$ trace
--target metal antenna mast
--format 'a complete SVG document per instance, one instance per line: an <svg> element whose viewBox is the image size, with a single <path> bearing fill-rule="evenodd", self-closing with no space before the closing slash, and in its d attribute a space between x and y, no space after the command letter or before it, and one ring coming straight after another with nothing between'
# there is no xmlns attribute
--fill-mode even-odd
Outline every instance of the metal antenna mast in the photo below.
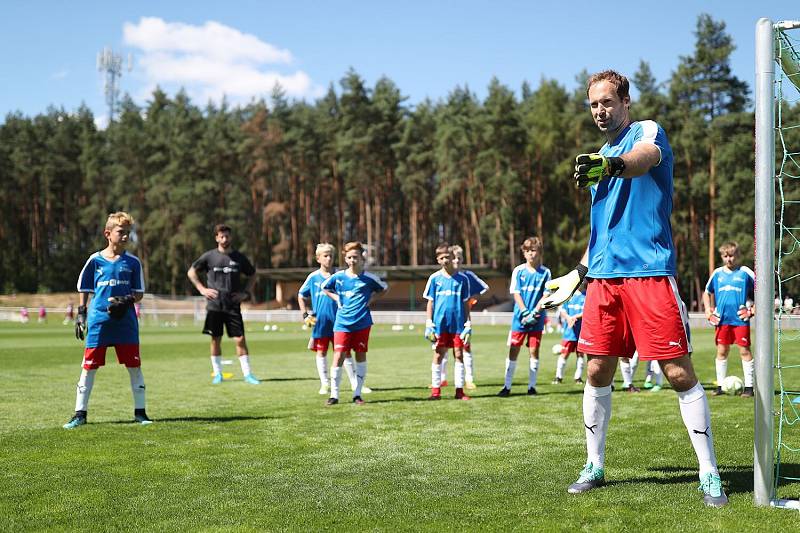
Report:
<svg viewBox="0 0 800 533"><path fill-rule="evenodd" d="M97 65L98 71L103 72L105 76L104 87L104 92L109 111L109 122L113 121L116 109L116 105L119 91L119 80L122 75L123 63L122 56L113 52L112 48L107 46L97 56ZM132 69L132 57L129 53L126 66L129 73Z"/></svg>

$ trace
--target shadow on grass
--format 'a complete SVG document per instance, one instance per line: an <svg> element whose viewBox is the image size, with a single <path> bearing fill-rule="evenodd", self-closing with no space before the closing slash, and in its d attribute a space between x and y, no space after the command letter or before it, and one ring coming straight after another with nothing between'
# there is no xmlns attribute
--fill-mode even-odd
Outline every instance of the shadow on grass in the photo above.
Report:
<svg viewBox="0 0 800 533"><path fill-rule="evenodd" d="M183 417L154 418L154 424L170 422L190 422L213 423L222 423L253 420L271 420L283 418L275 416L210 416L206 417L200 416L187 416ZM136 424L131 420L118 420L116 421L111 421L97 422L98 425L103 424Z"/></svg>

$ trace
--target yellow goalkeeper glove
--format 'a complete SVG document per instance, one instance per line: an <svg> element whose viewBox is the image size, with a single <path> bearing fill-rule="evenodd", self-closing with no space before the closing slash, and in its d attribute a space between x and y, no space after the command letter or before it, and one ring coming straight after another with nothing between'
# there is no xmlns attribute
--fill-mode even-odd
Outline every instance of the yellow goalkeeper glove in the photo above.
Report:
<svg viewBox="0 0 800 533"><path fill-rule="evenodd" d="M545 287L552 293L542 299L540 303L540 307L546 309L556 307L569 299L579 287L586 276L588 272L588 268L582 264L579 263L575 268L567 274L546 283Z"/></svg>
<svg viewBox="0 0 800 533"><path fill-rule="evenodd" d="M608 177L620 176L625 169L625 164L622 158L618 157L608 157L595 153L590 154L580 154L576 157L575 172L574 177L579 188L585 188L596 184Z"/></svg>

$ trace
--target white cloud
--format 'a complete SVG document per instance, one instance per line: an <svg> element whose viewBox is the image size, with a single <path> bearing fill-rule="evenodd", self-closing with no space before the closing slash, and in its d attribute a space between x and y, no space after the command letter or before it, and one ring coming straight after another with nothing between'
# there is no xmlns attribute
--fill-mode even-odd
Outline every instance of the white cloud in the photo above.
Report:
<svg viewBox="0 0 800 533"><path fill-rule="evenodd" d="M135 66L143 72L148 95L157 84L166 90L184 87L191 96L202 104L209 99L218 101L224 96L232 103L244 103L255 97L268 96L276 84L280 84L289 97L316 97L322 92L304 71L287 69L293 60L291 52L262 41L257 37L213 21L197 26L181 23L171 23L155 17L142 17L137 24L125 23L123 30L125 44L140 49Z"/></svg>

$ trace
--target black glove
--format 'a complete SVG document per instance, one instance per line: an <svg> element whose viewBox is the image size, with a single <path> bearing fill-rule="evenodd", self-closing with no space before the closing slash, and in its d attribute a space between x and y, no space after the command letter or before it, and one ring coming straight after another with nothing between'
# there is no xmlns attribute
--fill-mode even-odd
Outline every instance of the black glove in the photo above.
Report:
<svg viewBox="0 0 800 533"><path fill-rule="evenodd" d="M118 296L109 298L108 312L111 317L118 320L122 319L126 314L128 310L133 307L135 300L133 295L128 295L124 296Z"/></svg>
<svg viewBox="0 0 800 533"><path fill-rule="evenodd" d="M87 327L87 308L84 304L78 307L77 315L75 322L75 335L77 339L81 341L85 339L85 335Z"/></svg>

